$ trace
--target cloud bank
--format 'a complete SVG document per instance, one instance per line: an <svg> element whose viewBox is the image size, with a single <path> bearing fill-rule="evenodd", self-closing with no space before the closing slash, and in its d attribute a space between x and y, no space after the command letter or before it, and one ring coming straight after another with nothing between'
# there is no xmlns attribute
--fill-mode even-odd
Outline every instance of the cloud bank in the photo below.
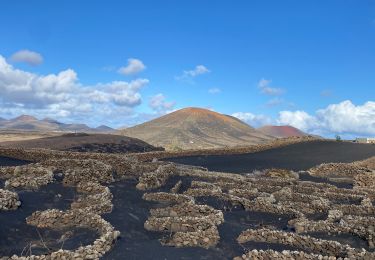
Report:
<svg viewBox="0 0 375 260"><path fill-rule="evenodd" d="M272 119L270 117L263 115L258 115L248 112L236 112L238 113L234 113L231 115L245 122L251 126L255 127L259 127L265 125L271 124L272 123Z"/></svg>
<svg viewBox="0 0 375 260"><path fill-rule="evenodd" d="M13 116L25 113L56 118L68 117L77 119L81 118L87 121L101 121L107 118L106 122L131 114L133 108L141 104L142 100L140 90L149 83L149 79L136 79L130 82L122 81L114 81L107 83L99 83L91 86L80 83L76 72L72 69L68 69L55 74L39 75L14 68L14 67L6 62L5 58L0 55L0 113Z"/></svg>
<svg viewBox="0 0 375 260"><path fill-rule="evenodd" d="M346 100L337 104L332 104L323 109L317 110L313 116L304 111L281 111L279 114L279 119L276 121L280 124L288 124L310 133L325 135L339 134L351 136L375 136L375 102L369 101L361 105L355 105L350 100Z"/></svg>
<svg viewBox="0 0 375 260"><path fill-rule="evenodd" d="M302 110L290 111L287 110L279 112L278 118L274 120L270 117L263 115L259 115L247 112L238 112L231 115L234 116L254 127L272 124L277 125L289 125L297 128L305 132L318 135L332 137L337 134L350 138L364 136L375 136L375 102L369 101L361 105L355 105L349 99L336 104L330 104L325 108L317 110L314 114L310 114Z"/></svg>

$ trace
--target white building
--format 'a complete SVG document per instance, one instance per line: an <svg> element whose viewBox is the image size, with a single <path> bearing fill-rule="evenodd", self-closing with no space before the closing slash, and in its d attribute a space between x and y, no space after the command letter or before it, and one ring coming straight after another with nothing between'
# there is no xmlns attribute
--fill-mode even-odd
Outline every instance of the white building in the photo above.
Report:
<svg viewBox="0 0 375 260"><path fill-rule="evenodd" d="M375 138L356 138L356 142L361 143L375 143Z"/></svg>

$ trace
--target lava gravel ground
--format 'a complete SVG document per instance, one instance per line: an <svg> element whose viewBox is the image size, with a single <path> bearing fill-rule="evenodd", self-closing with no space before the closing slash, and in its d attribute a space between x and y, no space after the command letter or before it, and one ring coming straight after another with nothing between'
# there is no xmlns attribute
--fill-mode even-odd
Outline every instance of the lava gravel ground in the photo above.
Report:
<svg viewBox="0 0 375 260"><path fill-rule="evenodd" d="M293 170L297 171L302 170L306 170L321 163L336 162L342 162L346 163L365 159L370 157L375 156L375 145L367 144L362 144L346 142L322 141L311 141L302 143L294 144L279 148L272 149L255 153L231 155L217 155L195 156L182 157L165 159L163 160L187 165L191 165L204 167L212 171L239 173L248 173L257 170L272 168L280 168Z"/></svg>

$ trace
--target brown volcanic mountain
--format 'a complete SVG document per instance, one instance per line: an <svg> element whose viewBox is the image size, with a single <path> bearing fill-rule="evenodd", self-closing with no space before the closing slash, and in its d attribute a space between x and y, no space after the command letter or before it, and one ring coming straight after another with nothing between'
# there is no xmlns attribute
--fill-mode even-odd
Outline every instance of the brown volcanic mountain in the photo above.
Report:
<svg viewBox="0 0 375 260"><path fill-rule="evenodd" d="M277 138L296 137L300 137L309 135L296 128L291 126L274 126L270 125L268 126L264 126L260 128L258 128L258 130L267 135L273 136Z"/></svg>
<svg viewBox="0 0 375 260"><path fill-rule="evenodd" d="M9 130L30 131L52 131L57 129L53 123L40 120L32 116L26 115L22 115L15 118L4 121L1 122L0 127L0 128Z"/></svg>
<svg viewBox="0 0 375 260"><path fill-rule="evenodd" d="M115 130L111 128L106 126L100 126L96 128L91 128L84 124L67 124L59 122L53 119L47 118L40 120L32 116L26 115L22 115L12 119L7 120L0 118L0 130L30 131L39 132L79 132L102 133L108 133Z"/></svg>
<svg viewBox="0 0 375 260"><path fill-rule="evenodd" d="M142 124L126 129L119 131L124 135L138 138L147 142L155 146L161 146L170 149L200 149L217 147L249 145L265 142L273 138L256 130L238 119L231 116L225 115L205 109L197 108L185 108L166 115Z"/></svg>

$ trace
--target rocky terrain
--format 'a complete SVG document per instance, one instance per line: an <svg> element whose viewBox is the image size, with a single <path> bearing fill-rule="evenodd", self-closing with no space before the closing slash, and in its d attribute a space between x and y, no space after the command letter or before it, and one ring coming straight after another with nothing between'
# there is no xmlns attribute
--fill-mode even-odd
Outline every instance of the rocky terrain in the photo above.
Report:
<svg viewBox="0 0 375 260"><path fill-rule="evenodd" d="M57 136L48 137L29 140L5 142L0 142L0 147L8 147L29 149L34 148L58 150L62 150L82 152L116 153L142 152L157 151L163 151L164 149L159 147L155 147L138 139L124 136L105 134L70 133Z"/></svg>
<svg viewBox="0 0 375 260"><path fill-rule="evenodd" d="M138 138L147 142L155 146L159 146L164 147L169 150L194 149L208 149L208 148L250 145L263 143L275 138L269 136L253 128L245 123L234 117L217 113L206 109L198 108L186 108L171 113L161 117L139 125L119 131L124 135Z"/></svg>
<svg viewBox="0 0 375 260"><path fill-rule="evenodd" d="M41 138L56 136L61 135L61 133L55 132L42 132L26 131L6 130L1 130L0 128L0 142L17 141L29 140Z"/></svg>
<svg viewBox="0 0 375 260"><path fill-rule="evenodd" d="M0 180L0 219L2 224L0 230L0 259L197 259L374 259L375 211L373 204L375 197L375 157L369 158L369 146L356 147L357 161L321 164L306 168L307 164L292 168L293 162L288 162L281 168L271 160L267 167L257 167L256 163L248 167L249 171L241 174L212 171L202 167L177 164L151 157L162 153L155 152L139 154L80 153L69 151L54 151L42 149L29 150L10 148L0 148ZM258 147L254 154L272 155L276 149L271 147ZM315 141L301 142L303 148L316 145ZM276 143L283 151L292 145ZM336 161L347 159L338 153ZM345 178L345 182L339 181L337 177Z"/></svg>

